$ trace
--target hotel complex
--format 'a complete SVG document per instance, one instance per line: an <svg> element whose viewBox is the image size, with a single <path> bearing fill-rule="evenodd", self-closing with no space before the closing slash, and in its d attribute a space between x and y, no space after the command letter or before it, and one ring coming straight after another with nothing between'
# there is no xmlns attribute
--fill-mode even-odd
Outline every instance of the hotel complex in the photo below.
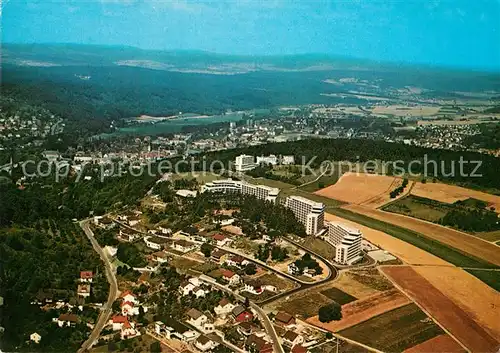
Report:
<svg viewBox="0 0 500 353"><path fill-rule="evenodd" d="M335 247L335 262L342 264L351 264L361 258L361 250L362 234L360 230L352 228L340 223L332 222L327 223L328 229L327 241Z"/></svg>
<svg viewBox="0 0 500 353"><path fill-rule="evenodd" d="M235 162L235 170L238 172L242 172L254 169L257 165L254 160L254 156L248 155L240 155L236 157Z"/></svg>
<svg viewBox="0 0 500 353"><path fill-rule="evenodd" d="M272 202L276 202L275 201L281 189L266 186L262 185L258 185L250 184L246 182L242 181L238 181L229 179L223 180L215 180L212 182L207 183L201 187L201 192L222 192L226 193L231 192L238 192L244 195L252 195L260 199Z"/></svg>
<svg viewBox="0 0 500 353"><path fill-rule="evenodd" d="M305 226L306 230L306 234L310 235L314 235L318 233L323 228L324 224L324 204L310 200L300 196L290 196L286 198L285 207L289 208L294 214L297 219Z"/></svg>

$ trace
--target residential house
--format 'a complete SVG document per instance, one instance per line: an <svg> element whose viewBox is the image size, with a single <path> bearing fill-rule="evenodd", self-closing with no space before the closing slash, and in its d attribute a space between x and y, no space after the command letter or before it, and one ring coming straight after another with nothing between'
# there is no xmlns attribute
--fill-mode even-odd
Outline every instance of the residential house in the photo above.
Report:
<svg viewBox="0 0 500 353"><path fill-rule="evenodd" d="M165 228L160 226L159 228L158 226L158 230L162 233L160 234L166 235L170 235L172 234L172 230L169 228Z"/></svg>
<svg viewBox="0 0 500 353"><path fill-rule="evenodd" d="M140 236L138 233L132 230L130 230L127 228L120 228L119 233L118 239L127 242L132 242L139 238Z"/></svg>
<svg viewBox="0 0 500 353"><path fill-rule="evenodd" d="M33 343L39 344L42 338L43 337L36 332L35 332L30 335L30 341L35 342Z"/></svg>
<svg viewBox="0 0 500 353"><path fill-rule="evenodd" d="M188 318L187 321L190 324L198 328L202 328L204 324L208 321L208 317L206 315L194 308L191 308L186 314Z"/></svg>
<svg viewBox="0 0 500 353"><path fill-rule="evenodd" d="M121 306L120 304L122 315L126 316L130 316L139 315L139 307L134 304L133 302L127 301L122 301Z"/></svg>
<svg viewBox="0 0 500 353"><path fill-rule="evenodd" d="M229 257L225 262L227 265L236 267L242 269L250 262L247 260L243 257L239 255L233 255Z"/></svg>
<svg viewBox="0 0 500 353"><path fill-rule="evenodd" d="M281 326L287 327L290 326L295 325L296 321L294 317L286 312L281 311L279 312L278 312L274 319L275 323Z"/></svg>
<svg viewBox="0 0 500 353"><path fill-rule="evenodd" d="M293 262L288 265L288 274L293 275L300 275L301 273L301 272L298 266Z"/></svg>
<svg viewBox="0 0 500 353"><path fill-rule="evenodd" d="M225 269L221 269L220 272L222 276L223 279L229 283L229 285L235 285L239 283L240 281L240 276L232 271L230 270Z"/></svg>
<svg viewBox="0 0 500 353"><path fill-rule="evenodd" d="M122 340L132 338L140 335L139 331L135 329L135 325L134 323L127 320L127 321L123 323L120 334L120 336Z"/></svg>
<svg viewBox="0 0 500 353"><path fill-rule="evenodd" d="M247 350L252 351L258 353L273 353L273 346L262 338L254 334L252 334L246 339L245 344L245 346Z"/></svg>
<svg viewBox="0 0 500 353"><path fill-rule="evenodd" d="M243 321L245 322L241 322L237 327L238 332L246 336L248 336L255 332L260 330L260 328L252 323L247 321Z"/></svg>
<svg viewBox="0 0 500 353"><path fill-rule="evenodd" d="M124 301L133 302L131 303L138 304L137 296L130 291L129 290L125 290L120 296L123 300Z"/></svg>
<svg viewBox="0 0 500 353"><path fill-rule="evenodd" d="M184 253L186 253L195 249L197 246L194 244L185 240L179 239L180 240L175 240L171 245L172 248L177 251Z"/></svg>
<svg viewBox="0 0 500 353"><path fill-rule="evenodd" d="M91 292L91 285L89 284L79 284L77 290L77 295L85 298L89 297Z"/></svg>
<svg viewBox="0 0 500 353"><path fill-rule="evenodd" d="M62 314L57 318L53 320L57 323L59 327L68 327L72 326L73 327L77 324L79 320L77 316L78 315L67 313L63 314Z"/></svg>
<svg viewBox="0 0 500 353"><path fill-rule="evenodd" d="M211 350L218 346L220 344L210 339L206 336L204 335L200 335L202 336L198 337L194 344L196 348L202 352L206 352Z"/></svg>
<svg viewBox="0 0 500 353"><path fill-rule="evenodd" d="M294 347L293 346L302 344L304 341L304 337L294 332L289 330L289 331L284 332L286 333L282 336L283 342L284 344L290 347Z"/></svg>
<svg viewBox="0 0 500 353"><path fill-rule="evenodd" d="M257 295L261 294L263 291L262 285L261 285L260 281L256 280L248 279L244 284L244 291Z"/></svg>
<svg viewBox="0 0 500 353"><path fill-rule="evenodd" d="M227 299L225 297L220 300L218 304L214 309L215 312L217 316L226 317L235 307L236 306Z"/></svg>
<svg viewBox="0 0 500 353"><path fill-rule="evenodd" d="M176 338L182 341L187 342L191 341L195 339L199 336L199 333L189 328L185 325L172 318L167 318L165 321L165 334L168 339Z"/></svg>
<svg viewBox="0 0 500 353"><path fill-rule="evenodd" d="M127 224L131 227L132 227L140 223L141 219L142 218L138 215L134 215L127 218Z"/></svg>
<svg viewBox="0 0 500 353"><path fill-rule="evenodd" d="M180 293L184 296L189 295L196 286L192 283L186 280L182 282L181 283L178 289Z"/></svg>
<svg viewBox="0 0 500 353"><path fill-rule="evenodd" d="M197 297L195 298L205 297L207 291L202 288L201 286L196 286L198 287L194 287L191 292Z"/></svg>
<svg viewBox="0 0 500 353"><path fill-rule="evenodd" d="M91 283L92 283L93 276L93 272L91 271L81 271L80 274L80 282Z"/></svg>
<svg viewBox="0 0 500 353"><path fill-rule="evenodd" d="M161 263L166 263L168 260L168 256L166 252L162 251L159 251L152 254L153 261L155 261Z"/></svg>
<svg viewBox="0 0 500 353"><path fill-rule="evenodd" d="M219 233L212 236L213 241L215 242L217 246L224 246L230 242L231 241L229 238L222 234Z"/></svg>
<svg viewBox="0 0 500 353"><path fill-rule="evenodd" d="M113 331L117 331L122 329L123 324L126 322L128 322L128 318L126 316L120 315L115 315L110 319L109 324L113 325L112 326Z"/></svg>
<svg viewBox="0 0 500 353"><path fill-rule="evenodd" d="M233 309L232 314L236 322L240 323L243 322L247 321L251 321L253 320L253 316L252 312L251 312L240 305L239 305Z"/></svg>
<svg viewBox="0 0 500 353"><path fill-rule="evenodd" d="M234 318L235 318L240 315L240 314L245 312L245 307L241 305L237 305L232 309L231 313L233 317Z"/></svg>
<svg viewBox="0 0 500 353"><path fill-rule="evenodd" d="M152 249L157 250L161 250L163 245L168 241L167 239L159 237L153 236L146 236L145 238L144 236L144 241L146 244L146 246Z"/></svg>
<svg viewBox="0 0 500 353"><path fill-rule="evenodd" d="M226 261L229 256L229 253L223 250L219 249L215 249L211 254L211 260L216 263L221 264L222 264Z"/></svg>

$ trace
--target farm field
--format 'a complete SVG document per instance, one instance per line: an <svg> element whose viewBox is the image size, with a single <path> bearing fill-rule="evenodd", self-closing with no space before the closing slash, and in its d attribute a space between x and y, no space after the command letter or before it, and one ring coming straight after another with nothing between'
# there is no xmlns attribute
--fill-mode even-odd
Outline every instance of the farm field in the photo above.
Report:
<svg viewBox="0 0 500 353"><path fill-rule="evenodd" d="M382 230L387 231L381 227L377 228L370 224L365 222L362 224L331 214L325 212L325 219L329 221L341 222L358 229L363 233L363 237L375 244L388 251L399 258L406 263L412 264L445 265L450 265L447 262L413 245L381 231ZM337 212L343 211L341 208ZM340 216L344 217L344 213ZM356 214L351 213L351 214L356 216Z"/></svg>
<svg viewBox="0 0 500 353"><path fill-rule="evenodd" d="M471 256L485 261L500 267L500 249L496 246L468 234L435 224L417 219L397 214L385 212L380 210L375 210L365 207L357 205L347 205L344 209L384 222L407 229L420 234L427 238L427 242L431 239L446 245ZM472 267L483 267L481 266L469 266Z"/></svg>
<svg viewBox="0 0 500 353"><path fill-rule="evenodd" d="M357 173L347 172L335 184L315 192L314 194L342 201L348 203L372 205L374 207L385 199L390 200L389 192L401 185L403 179L375 174Z"/></svg>
<svg viewBox="0 0 500 353"><path fill-rule="evenodd" d="M500 320L498 320L498 311L491 308L500 308L500 293L491 288L472 275L463 270L458 268L440 267L438 270L434 267L413 267L414 270L428 281L451 300L468 313L479 323L490 331L493 336L500 337Z"/></svg>
<svg viewBox="0 0 500 353"><path fill-rule="evenodd" d="M487 207L494 207L497 212L500 212L500 196L493 195L479 191L469 189L453 185L438 183L424 183L416 182L410 194L417 196L435 200L446 203L453 203L460 200L465 200L469 198L472 198L488 202L489 206Z"/></svg>
<svg viewBox="0 0 500 353"><path fill-rule="evenodd" d="M387 352L400 352L444 333L442 329L437 325L421 310L415 304L411 303L384 313L339 332L340 335L371 346L380 350Z"/></svg>
<svg viewBox="0 0 500 353"><path fill-rule="evenodd" d="M420 305L438 322L442 325L465 346L472 351L477 352L493 352L497 350L500 344L495 338L482 327L466 312L419 274L413 268L406 266L400 266L396 267L385 267L382 271L396 283L414 300Z"/></svg>
<svg viewBox="0 0 500 353"><path fill-rule="evenodd" d="M340 341L338 348L338 353L369 353L370 351L360 346L354 345L349 343L345 341ZM335 342L327 342L323 344L315 347L310 350L311 353L326 353L337 352L337 346Z"/></svg>
<svg viewBox="0 0 500 353"><path fill-rule="evenodd" d="M387 106L375 106L372 110L372 114L390 115L399 116L433 116L439 113L440 107L434 106L419 106L409 107L402 105L389 105Z"/></svg>
<svg viewBox="0 0 500 353"><path fill-rule="evenodd" d="M382 210L384 211L401 214L420 219L432 222L437 222L447 214L447 212L453 208L453 206L433 200L427 199L412 195L402 198L383 207Z"/></svg>
<svg viewBox="0 0 500 353"><path fill-rule="evenodd" d="M358 299L348 294L337 288L333 287L332 288L326 289L322 291L321 290L321 294L334 301L341 305L344 305L356 300Z"/></svg>
<svg viewBox="0 0 500 353"><path fill-rule="evenodd" d="M444 352L451 353L464 353L466 352L464 348L452 338L449 335L443 334L430 339L417 345L405 350L403 353L440 353Z"/></svg>
<svg viewBox="0 0 500 353"><path fill-rule="evenodd" d="M478 237L487 241L494 242L500 241L500 231L493 231L491 232L484 232L474 233L474 236Z"/></svg>
<svg viewBox="0 0 500 353"><path fill-rule="evenodd" d="M324 323L320 322L317 315L306 320L308 323L332 332L336 332L358 324L376 316L399 307L409 304L410 300L396 289L393 289L378 293L364 299L355 301L342 306L342 312L343 318L338 321L332 321L328 323Z"/></svg>
<svg viewBox="0 0 500 353"><path fill-rule="evenodd" d="M332 294L328 292L331 288L335 288L350 296L360 299L367 298L380 292L367 285L357 281L351 275L351 271L342 271L337 280L333 283L324 284L307 291L291 295L289 299L281 299L277 302L272 304L275 309L298 314L305 319L317 315L320 307L332 302L329 296L322 293ZM380 276L383 280L388 282L381 274Z"/></svg>

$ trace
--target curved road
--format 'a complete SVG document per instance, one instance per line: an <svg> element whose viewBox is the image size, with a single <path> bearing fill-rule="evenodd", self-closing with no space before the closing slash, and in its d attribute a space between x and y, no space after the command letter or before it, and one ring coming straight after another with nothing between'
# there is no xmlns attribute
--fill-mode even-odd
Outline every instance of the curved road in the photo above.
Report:
<svg viewBox="0 0 500 353"><path fill-rule="evenodd" d="M99 255L104 263L106 276L110 285L110 289L107 302L103 305L97 322L95 325L93 330L87 340L82 345L78 352L79 353L86 352L98 338L102 330L107 323L112 312L112 305L117 296L118 288L116 277L111 263L95 238L93 233L89 226L89 220L84 220L79 222L80 227L81 227L90 241L94 249Z"/></svg>

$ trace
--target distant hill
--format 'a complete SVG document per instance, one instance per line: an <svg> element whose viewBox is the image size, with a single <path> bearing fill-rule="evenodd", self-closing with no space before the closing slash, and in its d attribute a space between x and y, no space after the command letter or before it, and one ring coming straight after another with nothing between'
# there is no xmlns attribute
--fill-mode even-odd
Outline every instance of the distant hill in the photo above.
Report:
<svg viewBox="0 0 500 353"><path fill-rule="evenodd" d="M142 114L166 116L180 111L207 114L216 114L229 110L240 110L275 107L280 105L349 103L362 105L368 102L360 99L325 96L324 94L358 91L377 95L408 86L424 88L427 96L443 95L455 91L500 91L500 76L484 73L440 70L436 69L393 65L314 54L287 56L234 56L195 51L150 51L129 47L123 47L59 44L48 45L4 44L2 48L2 93L16 95L35 104L42 104L55 113L67 118L87 121L92 119L118 120Z"/></svg>

